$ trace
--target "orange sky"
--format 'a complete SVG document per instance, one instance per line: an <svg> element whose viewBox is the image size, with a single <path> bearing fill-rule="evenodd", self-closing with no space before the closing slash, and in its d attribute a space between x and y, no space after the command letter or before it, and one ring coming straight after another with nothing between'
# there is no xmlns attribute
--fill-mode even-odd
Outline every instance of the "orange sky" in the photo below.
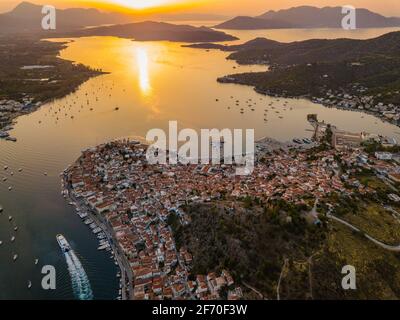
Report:
<svg viewBox="0 0 400 320"><path fill-rule="evenodd" d="M238 15L257 15L271 9L278 9L301 5L327 6L344 5L352 5L356 7L364 7L389 16L395 15L400 16L400 0L346 0L342 1L338 0L28 0L32 2L42 4L51 4L59 8L84 6L87 7L98 7L103 8L109 6L110 4L125 7L129 6L139 8L140 11L150 11L161 12L168 11L198 13L208 13L231 16ZM0 0L0 11L6 11L11 9L22 0ZM144 10L143 7L149 7Z"/></svg>

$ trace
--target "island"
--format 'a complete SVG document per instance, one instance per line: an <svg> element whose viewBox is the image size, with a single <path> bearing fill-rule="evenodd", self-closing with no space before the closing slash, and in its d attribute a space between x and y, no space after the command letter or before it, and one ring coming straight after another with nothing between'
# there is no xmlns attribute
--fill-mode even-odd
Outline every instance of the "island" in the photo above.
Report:
<svg viewBox="0 0 400 320"><path fill-rule="evenodd" d="M149 165L145 156L147 146L136 141L118 140L84 150L78 160L63 172L63 192L81 213L85 210L84 220L89 215L99 222L120 260L124 277L124 295L126 299L364 299L394 299L400 296L400 260L396 252L400 251L400 235L397 224L400 220L399 172L400 150L396 143L387 138L365 133L345 132L310 115L309 120L314 129L314 145L310 148L299 147L302 142L280 144L272 139L263 139L257 143L257 154L254 172L247 176L236 176L234 165ZM357 271L357 290L343 290L341 283L343 265L354 265Z"/></svg>

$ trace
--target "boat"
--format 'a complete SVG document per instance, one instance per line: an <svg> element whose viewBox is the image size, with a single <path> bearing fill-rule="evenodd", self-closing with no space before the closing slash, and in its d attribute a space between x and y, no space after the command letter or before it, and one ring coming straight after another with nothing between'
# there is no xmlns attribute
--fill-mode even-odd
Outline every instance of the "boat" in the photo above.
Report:
<svg viewBox="0 0 400 320"><path fill-rule="evenodd" d="M11 215L10 217L9 215L8 220L11 221L13 217Z"/></svg>
<svg viewBox="0 0 400 320"><path fill-rule="evenodd" d="M15 236L12 236L10 240L12 241L10 242L14 242L15 240Z"/></svg>
<svg viewBox="0 0 400 320"><path fill-rule="evenodd" d="M107 244L104 244L98 247L98 250L103 250L109 247L110 246L107 242Z"/></svg>
<svg viewBox="0 0 400 320"><path fill-rule="evenodd" d="M14 254L13 257L13 261L16 261L18 259L18 255L16 254Z"/></svg>
<svg viewBox="0 0 400 320"><path fill-rule="evenodd" d="M28 281L28 288L29 290L32 286L32 285L31 281Z"/></svg>
<svg viewBox="0 0 400 320"><path fill-rule="evenodd" d="M98 227L94 229L91 231L95 234L96 234L102 231L102 229Z"/></svg>
<svg viewBox="0 0 400 320"><path fill-rule="evenodd" d="M1 246L3 242L0 240L0 244Z"/></svg>
<svg viewBox="0 0 400 320"><path fill-rule="evenodd" d="M18 229L18 227L16 225L14 228L14 231L17 231Z"/></svg>
<svg viewBox="0 0 400 320"><path fill-rule="evenodd" d="M0 213L4 212L3 211L3 207L1 205L0 207Z"/></svg>
<svg viewBox="0 0 400 320"><path fill-rule="evenodd" d="M65 237L61 234L58 234L56 237L58 243L63 253L69 252L71 249L71 248L68 242Z"/></svg>
<svg viewBox="0 0 400 320"><path fill-rule="evenodd" d="M36 258L35 261L35 265L37 265L39 261L40 260Z"/></svg>
<svg viewBox="0 0 400 320"><path fill-rule="evenodd" d="M88 215L86 212L78 212L78 216L82 219L86 218Z"/></svg>
<svg viewBox="0 0 400 320"><path fill-rule="evenodd" d="M88 225L94 222L93 221L93 220L89 218L89 219L86 220L85 219L84 224Z"/></svg>

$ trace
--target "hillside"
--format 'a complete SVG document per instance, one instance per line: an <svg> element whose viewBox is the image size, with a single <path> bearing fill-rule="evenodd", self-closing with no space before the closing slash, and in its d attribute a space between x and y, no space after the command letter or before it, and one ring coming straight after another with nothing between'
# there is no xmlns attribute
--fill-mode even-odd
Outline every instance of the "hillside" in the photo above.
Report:
<svg viewBox="0 0 400 320"><path fill-rule="evenodd" d="M255 17L239 16L232 19L217 25L215 28L220 29L244 30L270 29L290 28L295 26L286 21L282 21L273 19L267 19Z"/></svg>
<svg viewBox="0 0 400 320"><path fill-rule="evenodd" d="M145 22L141 22L128 24L108 26L84 29L77 31L56 34L59 36L74 37L95 36L113 36L127 38L131 38L140 41L155 41L164 40L182 42L206 42L215 41L213 42L236 40L237 38L220 31L216 31L210 28L204 27L195 27L187 25L177 25L168 23L147 21Z"/></svg>
<svg viewBox="0 0 400 320"><path fill-rule="evenodd" d="M343 16L341 7L326 7L320 8L309 6L300 6L292 8L276 11L270 11L255 17L236 17L221 24L219 24L214 28L225 29L249 29L266 29L289 28L341 28L341 23ZM387 17L359 7L356 12L357 16L357 28L375 28L396 27L400 26L400 18L394 17Z"/></svg>
<svg viewBox="0 0 400 320"><path fill-rule="evenodd" d="M76 30L88 26L119 23L125 23L132 20L132 18L118 13L107 13L95 9L72 8L63 10L57 9L57 31ZM11 11L0 15L0 34L4 33L8 34L13 33L35 33L44 32L41 28L41 23L43 16L41 12L42 6L33 4L28 2L22 2Z"/></svg>

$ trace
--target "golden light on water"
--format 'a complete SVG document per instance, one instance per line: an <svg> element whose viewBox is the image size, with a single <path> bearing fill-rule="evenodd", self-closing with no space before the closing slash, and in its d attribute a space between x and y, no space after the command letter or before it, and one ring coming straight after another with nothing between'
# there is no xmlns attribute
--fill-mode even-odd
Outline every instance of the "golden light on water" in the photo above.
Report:
<svg viewBox="0 0 400 320"><path fill-rule="evenodd" d="M136 47L136 58L138 67L139 75L138 73L139 79L139 83L140 89L143 94L147 95L151 92L151 87L149 77L149 67L147 50L146 49L142 47L138 47L137 49Z"/></svg>

